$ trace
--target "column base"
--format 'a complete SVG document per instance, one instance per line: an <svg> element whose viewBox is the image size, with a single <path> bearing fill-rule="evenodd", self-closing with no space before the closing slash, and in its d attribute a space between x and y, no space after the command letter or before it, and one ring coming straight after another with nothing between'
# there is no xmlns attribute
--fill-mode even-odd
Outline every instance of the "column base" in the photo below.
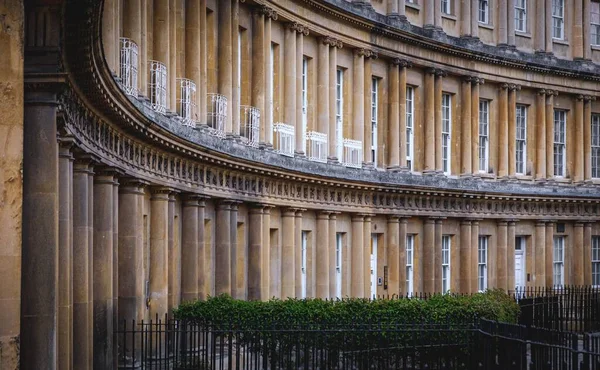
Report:
<svg viewBox="0 0 600 370"><path fill-rule="evenodd" d="M375 170L375 167L373 163L371 162L363 162L362 165L362 169L367 170L371 170L371 171Z"/></svg>
<svg viewBox="0 0 600 370"><path fill-rule="evenodd" d="M306 156L304 151L294 151L294 157L299 158L305 158Z"/></svg>
<svg viewBox="0 0 600 370"><path fill-rule="evenodd" d="M337 157L333 156L332 157L328 157L327 159L327 163L330 164L341 164L341 163L338 159Z"/></svg>
<svg viewBox="0 0 600 370"><path fill-rule="evenodd" d="M472 178L474 177L472 173L463 173L459 175L460 178L464 178L467 179Z"/></svg>
<svg viewBox="0 0 600 370"><path fill-rule="evenodd" d="M259 149L263 150L272 151L273 149L273 145L271 143L261 142L259 144Z"/></svg>
<svg viewBox="0 0 600 370"><path fill-rule="evenodd" d="M436 175L437 172L434 170L423 170L422 173L424 176L432 176Z"/></svg>
<svg viewBox="0 0 600 370"><path fill-rule="evenodd" d="M547 178L539 177L535 179L534 182L538 184L545 184L547 180L545 179Z"/></svg>
<svg viewBox="0 0 600 370"><path fill-rule="evenodd" d="M503 182L508 182L510 179L508 175L501 175L503 176L498 176L497 180Z"/></svg>
<svg viewBox="0 0 600 370"><path fill-rule="evenodd" d="M400 172L402 171L402 167L398 165L395 165L391 166L387 166L386 170L389 172Z"/></svg>

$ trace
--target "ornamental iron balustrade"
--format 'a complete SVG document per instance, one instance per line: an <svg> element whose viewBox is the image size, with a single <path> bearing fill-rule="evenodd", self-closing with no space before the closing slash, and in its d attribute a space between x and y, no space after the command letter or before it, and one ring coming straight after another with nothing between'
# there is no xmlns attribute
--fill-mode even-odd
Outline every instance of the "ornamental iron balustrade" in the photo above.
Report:
<svg viewBox="0 0 600 370"><path fill-rule="evenodd" d="M149 63L149 83L148 87L149 91L149 96L152 109L160 113L166 113L167 95L167 70L166 65L158 61L151 60Z"/></svg>
<svg viewBox="0 0 600 370"><path fill-rule="evenodd" d="M294 126L289 125L284 123L276 123L273 125L274 139L275 137L274 147L276 151L280 154L287 156L294 157L295 141L295 133Z"/></svg>
<svg viewBox="0 0 600 370"><path fill-rule="evenodd" d="M347 167L362 168L362 141L354 140L346 138L343 141L344 155L342 164Z"/></svg>
<svg viewBox="0 0 600 370"><path fill-rule="evenodd" d="M307 157L309 160L324 163L328 162L327 161L328 138L327 134L314 131L311 131L306 133L307 147Z"/></svg>
<svg viewBox="0 0 600 370"><path fill-rule="evenodd" d="M240 108L240 133L242 141L246 145L254 147L258 147L259 136L260 120L260 110L256 107L241 105Z"/></svg>
<svg viewBox="0 0 600 370"><path fill-rule="evenodd" d="M215 93L207 93L207 123L209 130L210 134L215 136L225 138L225 122L227 115L227 106L228 102L226 97L223 95Z"/></svg>
<svg viewBox="0 0 600 370"><path fill-rule="evenodd" d="M181 123L187 126L195 127L195 123L197 120L196 103L195 105L196 97L196 84L191 80L184 78L178 78L177 82L179 86L177 98L177 112L181 119Z"/></svg>
<svg viewBox="0 0 600 370"><path fill-rule="evenodd" d="M128 38L120 38L121 53L120 56L120 64L121 86L126 94L136 97L138 96L138 45L132 40Z"/></svg>

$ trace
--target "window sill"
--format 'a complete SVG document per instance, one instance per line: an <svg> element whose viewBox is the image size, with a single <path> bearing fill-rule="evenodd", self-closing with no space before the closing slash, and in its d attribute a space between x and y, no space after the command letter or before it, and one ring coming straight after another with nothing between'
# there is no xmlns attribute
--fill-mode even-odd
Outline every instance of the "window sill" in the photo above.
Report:
<svg viewBox="0 0 600 370"><path fill-rule="evenodd" d="M526 38L532 39L532 35L531 34L527 32L515 31L515 36Z"/></svg>
<svg viewBox="0 0 600 370"><path fill-rule="evenodd" d="M491 24L478 22L479 27L482 28L492 30L494 30L494 26L492 25Z"/></svg>
<svg viewBox="0 0 600 370"><path fill-rule="evenodd" d="M473 175L475 176L488 179L495 179L496 177L497 176L493 173L481 172L481 171Z"/></svg>
<svg viewBox="0 0 600 370"><path fill-rule="evenodd" d="M569 46L569 41L565 39L557 39L553 38L553 43L556 44L562 45Z"/></svg>
<svg viewBox="0 0 600 370"><path fill-rule="evenodd" d="M442 14L442 18L449 19L447 20L457 21L457 17L455 15L449 14Z"/></svg>
<svg viewBox="0 0 600 370"><path fill-rule="evenodd" d="M405 7L415 9L413 10L420 11L422 6L417 3L410 3L406 2L405 5Z"/></svg>
<svg viewBox="0 0 600 370"><path fill-rule="evenodd" d="M600 51L600 45L591 45L591 49L596 51Z"/></svg>
<svg viewBox="0 0 600 370"><path fill-rule="evenodd" d="M529 175L519 174L514 175L516 176L517 180L522 181L530 181L534 180L533 176Z"/></svg>
<svg viewBox="0 0 600 370"><path fill-rule="evenodd" d="M549 180L558 183L567 184L572 182L573 181L569 178L562 176L555 176Z"/></svg>

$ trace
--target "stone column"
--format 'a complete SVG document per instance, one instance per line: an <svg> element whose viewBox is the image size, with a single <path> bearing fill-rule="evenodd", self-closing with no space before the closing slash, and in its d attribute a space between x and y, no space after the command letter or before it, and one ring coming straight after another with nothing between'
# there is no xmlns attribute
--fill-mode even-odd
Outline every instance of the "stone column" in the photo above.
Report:
<svg viewBox="0 0 600 370"><path fill-rule="evenodd" d="M508 102L508 176L514 177L516 173L516 93L520 89L520 85L509 85ZM527 165L525 162L525 174L527 169Z"/></svg>
<svg viewBox="0 0 600 370"><path fill-rule="evenodd" d="M395 16L397 17L399 15L398 0L387 0L387 15L390 16Z"/></svg>
<svg viewBox="0 0 600 370"><path fill-rule="evenodd" d="M215 289L217 295L224 294L232 294L231 284L231 202L224 200L220 200L217 206L215 227L216 225L215 268Z"/></svg>
<svg viewBox="0 0 600 370"><path fill-rule="evenodd" d="M471 27L471 0L461 0L461 14L460 21L461 33L461 37L468 36L472 36Z"/></svg>
<svg viewBox="0 0 600 370"><path fill-rule="evenodd" d="M153 52L152 59L162 62L165 66L167 71L167 81L169 81L170 75L175 72L175 66L170 66L170 39L169 34L171 30L170 23L169 0L155 0L153 3L153 12L152 16L153 20L153 29L152 34L153 46L152 48ZM166 101L167 107L169 106L171 90L170 83L167 83L167 96Z"/></svg>
<svg viewBox="0 0 600 370"><path fill-rule="evenodd" d="M546 0L545 9L545 38L545 52L552 55L553 49L553 31L552 26L553 28L552 13L552 0ZM540 8L536 11L540 14ZM566 21L565 23L564 28L566 25Z"/></svg>
<svg viewBox="0 0 600 370"><path fill-rule="evenodd" d="M507 39L509 47L510 46L514 46L515 44L515 23L514 18L515 0L508 0L507 2L508 16L508 34Z"/></svg>
<svg viewBox="0 0 600 370"><path fill-rule="evenodd" d="M438 9L441 6L434 0L424 0L423 4L424 6L425 13L424 18L424 27L435 27L435 12L436 4Z"/></svg>
<svg viewBox="0 0 600 370"><path fill-rule="evenodd" d="M93 235L94 239L93 258L93 294L94 300L93 304L94 330L93 336L94 352L94 368L109 368L113 366L114 357L113 334L114 327L113 306L113 264L114 260L113 251L114 245L113 232L114 224L113 209L114 201L113 196L115 176L114 169L105 168L98 171L94 180L94 230Z"/></svg>
<svg viewBox="0 0 600 370"><path fill-rule="evenodd" d="M403 170L408 171L407 154L407 147L406 122L406 104L407 82L407 69L411 67L411 63L405 60L401 60L399 65L400 69L399 82L400 83L399 90L399 150L400 168Z"/></svg>
<svg viewBox="0 0 600 370"><path fill-rule="evenodd" d="M89 280L91 265L89 246L89 225L88 221L89 197L90 191L88 181L88 177L91 173L89 165L90 160L82 158L77 158L74 164L73 173L73 278L73 369L88 369L91 360L90 343L92 336L89 313L90 307L93 299Z"/></svg>
<svg viewBox="0 0 600 370"><path fill-rule="evenodd" d="M264 96L264 114L261 112L261 120L263 123L260 129L260 141L264 147L272 148L272 143L273 131L272 124L274 119L273 114L273 102L274 98L273 94L274 90L272 77L266 75L274 70L271 59L272 39L272 34L271 19L277 19L277 13L268 8L266 12L265 18L262 26L257 24L256 28L260 31L260 27L264 27L263 51L264 67L267 72L264 73L264 78L262 79L265 91ZM258 83L260 83L260 79L258 79ZM257 47L261 47L259 44Z"/></svg>
<svg viewBox="0 0 600 370"><path fill-rule="evenodd" d="M351 296L355 298L361 298L365 296L364 287L363 261L365 257L363 245L364 239L364 216L354 214L351 221L352 230L351 239Z"/></svg>
<svg viewBox="0 0 600 370"><path fill-rule="evenodd" d="M388 291L392 296L400 293L400 280L399 275L401 267L400 258L399 243L400 225L398 216L393 215L388 217L387 228L387 237L388 281Z"/></svg>
<svg viewBox="0 0 600 370"><path fill-rule="evenodd" d="M179 48L177 34L177 23L176 8L180 5L174 0L169 2L169 16L170 20L169 27L169 47L170 69L168 69L167 79L169 88L168 87L167 101L168 109L173 112L177 112L176 105L176 94L177 88L176 81L179 71L177 64L177 53Z"/></svg>
<svg viewBox="0 0 600 370"><path fill-rule="evenodd" d="M248 254L249 258L248 263L248 300L261 300L263 294L262 291L262 270L263 248L262 244L263 236L263 226L262 222L263 214L263 205L256 205L249 209L249 233Z"/></svg>
<svg viewBox="0 0 600 370"><path fill-rule="evenodd" d="M133 0L131 1L123 1L123 37L129 38L137 44L139 48L139 53L138 60L140 60L142 55L145 53L145 49L142 49L142 0ZM138 75L138 84L137 89L141 94L145 95L145 86L143 83L141 69L143 63L138 63L137 67L139 72ZM117 54L120 54L120 44L119 46ZM119 56L118 60L120 60Z"/></svg>
<svg viewBox="0 0 600 370"><path fill-rule="evenodd" d="M535 226L535 240L534 253L535 257L534 280L534 285L537 287L546 287L546 256L545 258L546 250L546 226L544 221L538 221Z"/></svg>
<svg viewBox="0 0 600 370"><path fill-rule="evenodd" d="M497 8L498 10L498 45L508 45L508 25L509 19L508 15L509 10L507 8L507 0L498 0ZM514 7L510 9L511 13L510 21L514 24ZM487 11L490 12L490 10Z"/></svg>
<svg viewBox="0 0 600 370"><path fill-rule="evenodd" d="M336 296L336 287L337 289L336 280L336 259L337 237L337 214L333 212L329 215L329 222L328 229L329 233L328 237L329 247L329 291L330 298L334 299Z"/></svg>
<svg viewBox="0 0 600 370"><path fill-rule="evenodd" d="M426 71L425 76L425 103L424 114L425 136L424 142L425 144L424 153L425 161L423 169L423 174L430 174L435 173L436 166L435 155L436 151L435 138L435 99L431 98L435 96L435 69L431 68Z"/></svg>
<svg viewBox="0 0 600 370"><path fill-rule="evenodd" d="M479 103L479 85L483 83L483 79L479 78L472 78L472 85L471 92L472 90L471 105L471 146L472 170L474 174L479 173Z"/></svg>
<svg viewBox="0 0 600 370"><path fill-rule="evenodd" d="M546 167L547 175L548 179L552 179L555 176L554 171L554 98L555 92L546 89L545 123L546 127Z"/></svg>
<svg viewBox="0 0 600 370"><path fill-rule="evenodd" d="M245 257L241 245L239 245L237 237L238 217L238 202L235 201L231 203L230 210L230 244L231 278L231 296L235 299L244 299L245 291L245 282L243 281L244 273L244 261Z"/></svg>
<svg viewBox="0 0 600 370"><path fill-rule="evenodd" d="M196 111L197 117L193 117L195 121L205 122L201 119L205 103L205 95L201 95L199 85L204 82L201 79L201 65L200 61L201 55L201 49L200 12L206 12L204 8L200 9L200 0L185 1L185 59L185 76L195 82L197 87L196 100Z"/></svg>
<svg viewBox="0 0 600 370"><path fill-rule="evenodd" d="M583 1L575 1L572 7L573 13L572 38L573 39L572 46L572 53L573 59L583 59L583 49L587 46L583 44Z"/></svg>
<svg viewBox="0 0 600 370"><path fill-rule="evenodd" d="M553 280L553 246L554 232L556 221L546 221L545 242L545 282L546 280L545 287L552 287L554 283ZM567 253L565 249L564 253L565 257Z"/></svg>
<svg viewBox="0 0 600 370"><path fill-rule="evenodd" d="M370 264L370 259L372 243L373 236L371 232L372 224L372 220L370 215L365 215L364 219L363 230L363 261L362 268L364 287L365 297L367 298L371 297ZM377 272L374 273L377 275Z"/></svg>
<svg viewBox="0 0 600 370"><path fill-rule="evenodd" d="M472 236L471 227L471 220L462 220L460 228L460 274L459 291L462 293L471 293L471 268L470 270L471 262L471 240Z"/></svg>
<svg viewBox="0 0 600 370"><path fill-rule="evenodd" d="M472 77L467 76L462 79L461 96L461 140L462 138L461 147L461 176L468 177L472 175L472 155L471 116L471 93L472 95L471 86Z"/></svg>
<svg viewBox="0 0 600 370"><path fill-rule="evenodd" d="M303 234L302 212L306 210L302 209L300 210L296 210L295 221L295 227L294 231L295 237L295 245L296 245L294 258L295 262L295 297L302 297L302 271L301 267L302 255L302 232ZM333 220L334 225L336 220ZM332 221L330 219L330 226ZM307 286L308 284L308 278L307 280ZM333 229L335 230L335 226ZM331 231L331 225L330 228Z"/></svg>
<svg viewBox="0 0 600 370"><path fill-rule="evenodd" d="M497 254L496 262L497 260L496 269L497 274L496 277L496 286L490 286L490 288L498 288L505 291L508 289L507 281L508 249L508 222L504 220L499 220L497 228L497 244L496 249L497 251L496 256ZM488 261L493 265L494 261Z"/></svg>
<svg viewBox="0 0 600 370"><path fill-rule="evenodd" d="M363 77L364 75L363 92L363 132L362 136L363 138L363 167L368 168L374 168L374 166L377 162L377 157L373 162L371 153L372 143L372 108L371 110L372 102L372 63L371 59L375 54L369 50L364 50L364 66Z"/></svg>
<svg viewBox="0 0 600 370"><path fill-rule="evenodd" d="M182 243L181 266L181 288L183 301L191 301L199 298L199 270L204 266L199 266L199 250L198 229L200 225L198 218L198 196L194 194L188 194L183 197L182 212Z"/></svg>
<svg viewBox="0 0 600 370"><path fill-rule="evenodd" d="M442 149L442 104L443 76L446 74L440 70L436 70L435 79L435 83L434 120L435 130L434 128L435 142L435 166L436 172L440 173L444 172L443 166Z"/></svg>
<svg viewBox="0 0 600 370"><path fill-rule="evenodd" d="M367 51L363 49L355 49L354 53L352 91L353 89L353 108L352 112L353 116L352 131L352 138L361 142L363 146L363 153L371 148L365 147L364 128L365 124L370 124L370 122L366 123L364 121L365 98L364 95L365 84L364 69L364 58Z"/></svg>
<svg viewBox="0 0 600 370"><path fill-rule="evenodd" d="M583 0L583 29L582 33L583 53L583 58L590 61L592 52L590 39L591 37L591 0Z"/></svg>
<svg viewBox="0 0 600 370"><path fill-rule="evenodd" d="M435 268L436 270L435 261L435 248L436 250L435 241L436 237L435 228L435 219L427 218L424 222L423 249L422 270L423 292L426 293L435 293Z"/></svg>
<svg viewBox="0 0 600 370"><path fill-rule="evenodd" d="M283 239L282 244L282 255L281 259L282 265L282 299L293 298L295 297L295 239L295 214L296 210L292 208L287 208L282 211L282 235Z"/></svg>
<svg viewBox="0 0 600 370"><path fill-rule="evenodd" d="M88 262L89 266L88 271L88 295L89 299L88 310L88 332L91 333L88 342L89 363L88 368L93 370L94 362L94 348L95 344L93 340L94 326L94 268L93 264L94 258L94 203L95 195L94 197L95 187L94 185L95 179L94 165L90 164L90 169L88 175ZM99 168L97 171L100 172Z"/></svg>
<svg viewBox="0 0 600 370"><path fill-rule="evenodd" d="M168 312L171 313L173 308L177 304L175 300L181 298L175 296L177 287L179 284L177 276L177 270L180 266L180 261L177 261L177 252L180 246L176 246L174 242L174 230L175 208L175 192L172 191L169 195L168 212L167 216L168 218L167 230L168 244Z"/></svg>
<svg viewBox="0 0 600 370"><path fill-rule="evenodd" d="M499 105L498 134L498 176L502 178L508 178L508 144L509 140L508 131L508 84L504 83L500 85L499 94ZM514 140L511 136L510 141Z"/></svg>
<svg viewBox="0 0 600 370"><path fill-rule="evenodd" d="M572 266L573 276L571 283L580 286L584 285L584 273L586 261L584 257L584 223L580 222L575 222L574 227L574 232L573 249L571 255L573 259L571 266ZM591 260L587 260L589 264Z"/></svg>
<svg viewBox="0 0 600 370"><path fill-rule="evenodd" d="M240 7L239 0L231 0L232 4L231 36L232 54L232 109L232 136L236 139L240 137L241 129L240 109L241 104L242 64L242 58L241 54L243 46L240 47L242 41L240 38ZM264 112L264 106L263 109L258 108L261 116ZM260 140L260 131L259 133L259 142ZM235 287L235 284L231 286Z"/></svg>
<svg viewBox="0 0 600 370"><path fill-rule="evenodd" d="M233 80L232 39L232 0L218 1L218 25L219 30L218 65L218 92L226 97L228 102L227 107L227 115L225 121L225 129L226 133L232 133L232 120L233 106L232 102L233 92L232 84Z"/></svg>
<svg viewBox="0 0 600 370"><path fill-rule="evenodd" d="M512 220L508 221L507 240L507 288L509 291L515 289L515 237L516 239L515 231L515 227L516 221ZM526 271L526 264L522 266Z"/></svg>
<svg viewBox="0 0 600 370"><path fill-rule="evenodd" d="M208 265L210 262L206 258L207 251L210 247L210 245L206 245L205 240L205 203L206 197L199 197L198 202L198 268L198 297L201 301L205 299L210 291L208 284L210 280L207 276Z"/></svg>
<svg viewBox="0 0 600 370"><path fill-rule="evenodd" d="M441 6L439 1L435 1L433 5L434 9L434 25L436 29L443 30L442 25L442 17Z"/></svg>
<svg viewBox="0 0 600 370"><path fill-rule="evenodd" d="M399 225L399 237L398 268L398 284L399 288L398 293L400 295L407 293L406 288L406 283L407 279L406 272L407 257L406 253L407 243L407 229L408 219L403 217L404 218L400 218ZM413 261L415 260L414 255L415 250L413 245ZM414 272L414 266L413 268L413 274ZM414 274L413 276L413 282L414 280Z"/></svg>
<svg viewBox="0 0 600 370"><path fill-rule="evenodd" d="M583 143L585 142L584 133L584 103L582 94L576 97L575 110L575 128L574 132L575 134L574 143L576 143L573 151L575 155L574 162L574 168L573 181L577 183L583 182L584 178L584 153L585 151Z"/></svg>
<svg viewBox="0 0 600 370"><path fill-rule="evenodd" d="M546 46L545 42L546 38L546 15L545 17L546 11L545 9L546 5L546 0L535 0L536 4L536 8L535 26L535 43L534 47L537 53L538 52L544 53L546 50Z"/></svg>
<svg viewBox="0 0 600 370"><path fill-rule="evenodd" d="M284 117L285 123L295 127L296 125L296 96L298 93L296 85L297 78L296 65L296 31L299 26L297 23L288 23L285 29L284 52L284 62L283 60L285 77L284 100Z"/></svg>
<svg viewBox="0 0 600 370"><path fill-rule="evenodd" d="M583 137L584 175L584 179L586 182L591 180L592 176L591 167L591 134L592 136L591 127L591 101L596 99L591 96L584 96L583 126L584 138Z"/></svg>
<svg viewBox="0 0 600 370"><path fill-rule="evenodd" d="M158 187L151 189L150 213L150 282L150 300L149 304L150 308L150 317L154 320L158 314L158 318L163 318L168 311L168 302L169 250L168 230L169 220L169 197L170 189Z"/></svg>
<svg viewBox="0 0 600 370"><path fill-rule="evenodd" d="M471 231L470 270L471 284L470 282L471 293L477 292L478 288L478 254L479 232L479 220L472 220L471 227Z"/></svg>
<svg viewBox="0 0 600 370"><path fill-rule="evenodd" d="M479 38L478 34L479 34L478 10L479 10L478 4L478 0L471 0L471 14L470 18L471 22L471 36L474 38Z"/></svg>
<svg viewBox="0 0 600 370"><path fill-rule="evenodd" d="M305 139L307 127L304 126L303 115L302 85L303 57L303 52L304 46L303 39L305 35L308 36L309 32L308 28L301 25L298 29L296 44L296 85L297 89L296 96L296 115L295 138L295 151L297 155L304 156L306 151L305 144Z"/></svg>
<svg viewBox="0 0 600 370"><path fill-rule="evenodd" d="M262 257L262 269L263 269L261 273L262 277L261 300L267 300L271 298L272 294L270 290L271 272L271 256L270 233L271 229L270 216L271 206L266 206L263 210L263 220L262 224L263 228Z"/></svg>
<svg viewBox="0 0 600 370"><path fill-rule="evenodd" d="M71 369L73 348L72 335L72 272L73 264L72 257L73 253L71 240L72 214L73 201L71 192L73 178L72 167L73 157L71 151L71 147L73 143L73 139L60 137L59 140L59 192L58 196L59 204L59 238L58 261L58 338L58 365L60 369Z"/></svg>
<svg viewBox="0 0 600 370"><path fill-rule="evenodd" d="M433 250L433 262L434 270L433 274L434 278L434 290L437 294L442 292L442 258L441 254L442 236L442 219L435 219L435 230Z"/></svg>
<svg viewBox="0 0 600 370"><path fill-rule="evenodd" d="M329 123L328 139L330 144L330 152L328 161L337 163L343 161L343 150L339 159L337 156L337 145L341 147L344 143L338 143L338 140L336 124L336 93L337 71L337 49L342 47L342 42L336 39L327 38L330 45L329 64L329 86L328 84L329 92L329 118L327 122ZM342 117L340 140L343 140L344 134L344 123Z"/></svg>
<svg viewBox="0 0 600 370"><path fill-rule="evenodd" d="M400 147L402 142L406 143L406 139L402 140L401 137L406 136L405 131L401 131L401 121L405 121L406 114L400 115L400 88L400 76L399 69L400 59L394 58L389 65L389 115L388 119L389 125L389 149L388 170L393 171L398 171L401 167L402 157L406 167L406 148L402 154ZM406 97L403 102L404 106L404 110L406 110ZM404 82L406 85L406 77L404 73ZM406 86L404 92L404 97L406 94Z"/></svg>
<svg viewBox="0 0 600 370"><path fill-rule="evenodd" d="M547 155L546 148L546 128L545 97L546 91L542 89L538 91L536 102L536 124L537 128L536 147L536 181L546 181L546 159Z"/></svg>
<svg viewBox="0 0 600 370"><path fill-rule="evenodd" d="M583 262L584 260L583 269L583 275L584 273L583 279L585 285L591 285L592 283L591 258L591 250L592 228L592 224L593 223L589 222L584 223L583 248Z"/></svg>
<svg viewBox="0 0 600 370"><path fill-rule="evenodd" d="M329 232L328 228L329 224L329 212L318 212L317 216L316 235L317 244L316 245L316 298L329 299L329 290L330 286L329 279L329 271L330 267L329 254Z"/></svg>
<svg viewBox="0 0 600 370"><path fill-rule="evenodd" d="M317 128L319 132L328 134L329 146L329 157L331 158L335 157L335 147L334 138L335 128L333 122L329 122L330 118L329 108L330 108L329 96L330 98L329 85L331 81L329 74L330 68L330 64L329 55L330 57L329 44L326 38L320 38L318 44L318 65L317 72L318 76L317 83L317 98L320 104L317 104ZM333 130L330 128L333 124Z"/></svg>
<svg viewBox="0 0 600 370"><path fill-rule="evenodd" d="M198 10L199 8L199 32L197 36L200 47L199 52L199 77L197 87L198 111L200 124L206 125L207 117L207 70L207 29L206 0L199 0Z"/></svg>
<svg viewBox="0 0 600 370"><path fill-rule="evenodd" d="M118 24L119 14L116 8L117 0L107 0L104 4L102 15L103 15L102 24L102 39L105 40L104 45L104 54L109 68L113 75L117 76L119 71L118 58L119 53L118 36Z"/></svg>

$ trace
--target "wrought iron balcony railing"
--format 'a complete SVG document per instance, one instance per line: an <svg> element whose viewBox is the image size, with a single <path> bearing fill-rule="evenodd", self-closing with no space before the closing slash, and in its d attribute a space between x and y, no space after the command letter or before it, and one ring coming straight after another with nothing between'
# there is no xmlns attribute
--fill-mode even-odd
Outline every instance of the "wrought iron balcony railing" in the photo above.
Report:
<svg viewBox="0 0 600 370"><path fill-rule="evenodd" d="M138 96L138 45L132 40L128 38L120 38L120 64L121 86L126 94L136 97Z"/></svg>
<svg viewBox="0 0 600 370"><path fill-rule="evenodd" d="M209 133L215 136L225 138L225 122L227 115L227 106L228 102L226 97L220 94L214 93L207 93L207 122Z"/></svg>
<svg viewBox="0 0 600 370"><path fill-rule="evenodd" d="M250 106L240 105L240 133L242 142L249 146L258 147L259 138L260 120L260 109Z"/></svg>
<svg viewBox="0 0 600 370"><path fill-rule="evenodd" d="M312 161L327 163L328 143L328 138L327 134L314 131L311 131L306 133L307 149L307 158Z"/></svg>
<svg viewBox="0 0 600 370"><path fill-rule="evenodd" d="M362 168L362 141L354 140L345 138L343 141L344 154L342 164L347 167Z"/></svg>
<svg viewBox="0 0 600 370"><path fill-rule="evenodd" d="M160 113L165 113L167 104L167 69L165 65L158 61L151 60L149 63L149 73L148 96L149 96L152 109Z"/></svg>
<svg viewBox="0 0 600 370"><path fill-rule="evenodd" d="M193 127L195 127L197 119L196 106L196 84L191 80L184 78L178 78L177 83L179 87L177 98L177 112L181 119L182 124Z"/></svg>
<svg viewBox="0 0 600 370"><path fill-rule="evenodd" d="M274 139L274 147L276 151L280 154L293 157L294 156L295 142L295 131L294 126L289 125L284 123L276 123L273 125Z"/></svg>

